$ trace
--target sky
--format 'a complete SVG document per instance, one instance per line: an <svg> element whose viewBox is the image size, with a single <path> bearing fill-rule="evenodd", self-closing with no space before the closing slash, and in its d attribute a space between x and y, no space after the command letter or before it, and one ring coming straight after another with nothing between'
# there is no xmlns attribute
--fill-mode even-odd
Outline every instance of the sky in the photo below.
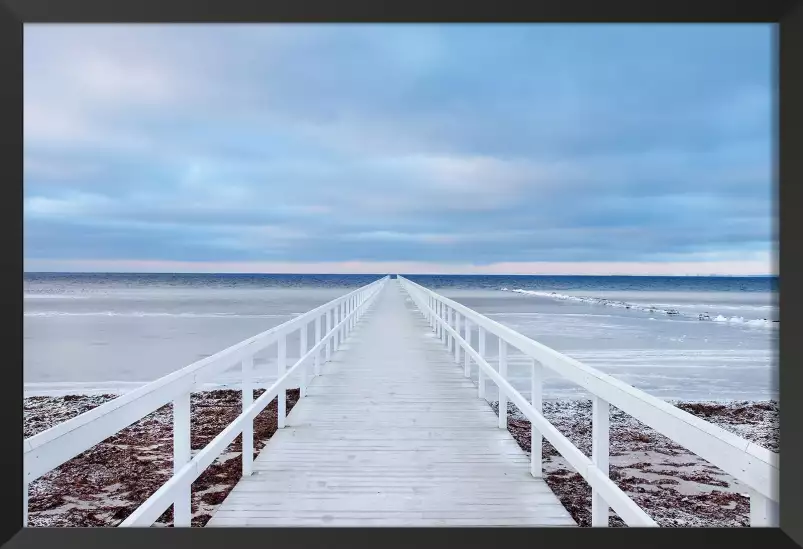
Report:
<svg viewBox="0 0 803 549"><path fill-rule="evenodd" d="M552 24L466 25L24 25L24 265L26 271L297 272L552 274L775 274L773 29L770 25L582 25Z"/></svg>

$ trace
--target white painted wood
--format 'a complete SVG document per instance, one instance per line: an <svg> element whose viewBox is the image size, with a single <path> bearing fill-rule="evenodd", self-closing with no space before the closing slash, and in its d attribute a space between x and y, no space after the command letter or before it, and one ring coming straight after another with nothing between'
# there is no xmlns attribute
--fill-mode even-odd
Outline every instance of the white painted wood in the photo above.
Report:
<svg viewBox="0 0 803 549"><path fill-rule="evenodd" d="M336 305L334 315L335 334L333 340L333 352L337 352L340 347L340 325L342 318L340 310L340 305Z"/></svg>
<svg viewBox="0 0 803 549"><path fill-rule="evenodd" d="M441 302L440 313L440 317L439 324L441 335L442 342L445 346L447 339L447 335L445 329L444 331L444 326L443 322L447 319L447 309L445 305Z"/></svg>
<svg viewBox="0 0 803 549"><path fill-rule="evenodd" d="M484 359L486 348L486 334L485 330L482 326L478 326L478 353L480 357ZM484 399L486 398L486 382L484 370L480 367L478 370L478 394L479 398Z"/></svg>
<svg viewBox="0 0 803 549"><path fill-rule="evenodd" d="M592 462L597 469L607 477L609 473L609 431L610 415L609 404L595 395L592 399ZM598 490L592 488L592 526L600 526L607 527L609 522L609 507Z"/></svg>
<svg viewBox="0 0 803 549"><path fill-rule="evenodd" d="M173 469L175 474L191 460L191 419L190 394L186 393L175 399L173 403L173 442L174 446L173 455ZM191 485L183 486L181 491L174 500L174 527L187 527L191 525Z"/></svg>
<svg viewBox="0 0 803 549"><path fill-rule="evenodd" d="M332 339L328 335L332 328L332 320L333 314L332 310L328 310L326 314L326 325L327 343L325 347L326 351L325 361L328 363L331 359L332 349Z"/></svg>
<svg viewBox="0 0 803 549"><path fill-rule="evenodd" d="M777 454L663 401L612 377L549 348L470 309L406 279L401 281L405 289L432 296L437 303L454 308L490 333L507 340L508 344L586 390L649 426L733 476L762 495L777 502L779 463ZM419 306L426 307L423 301Z"/></svg>
<svg viewBox="0 0 803 549"><path fill-rule="evenodd" d="M507 345L506 341L500 338L498 344L498 364L500 377L505 380L507 379ZM507 429L507 409L508 401L507 396L501 389L499 392L498 419L498 427L501 429Z"/></svg>
<svg viewBox="0 0 803 549"><path fill-rule="evenodd" d="M300 336L299 339L299 356L302 357L308 352L308 325L303 325L299 331ZM299 385L299 393L300 398L306 397L306 388L309 376L308 374L307 363L305 360L301 368L301 379Z"/></svg>
<svg viewBox="0 0 803 549"><path fill-rule="evenodd" d="M346 340L350 331L350 319L349 314L351 311L350 305L350 301L345 301L343 313L344 315L343 334L344 334L343 340Z"/></svg>
<svg viewBox="0 0 803 549"><path fill-rule="evenodd" d="M451 324L451 312L450 308L446 305L444 305L444 317L443 321L442 328L444 335L444 343L446 347L447 351L449 351L451 347L451 341L450 334L448 328Z"/></svg>
<svg viewBox="0 0 803 549"><path fill-rule="evenodd" d="M533 422L531 424L531 475L536 478L541 478L543 469L543 437ZM537 361L533 360L531 368L531 403L533 407L537 412L542 413L543 407L543 368Z"/></svg>
<svg viewBox="0 0 803 549"><path fill-rule="evenodd" d="M249 338L222 351L136 389L78 416L24 440L24 477L28 483L92 447L180 396L191 391L209 378L238 364L244 359L264 350L277 341L280 335L290 333L311 318L323 314L331 314L332 308L355 292L351 292L287 322ZM373 293L386 281L387 276L366 286L359 290Z"/></svg>
<svg viewBox="0 0 803 549"><path fill-rule="evenodd" d="M326 341L321 341L304 355L291 367L249 407L207 445L197 453L195 457L175 474L127 518L121 523L123 527L151 525L178 497L180 497L203 472L231 443L245 428L248 423L253 423L254 419L273 399L278 397L280 390L284 390L292 376L297 375L301 365L324 345ZM384 282L372 287L370 299L374 299L383 286ZM327 336L333 336L334 331Z"/></svg>
<svg viewBox="0 0 803 549"><path fill-rule="evenodd" d="M346 317L346 302L343 302L339 307L339 319L338 342L338 349L342 348L342 346L345 340L345 328L346 324L344 321Z"/></svg>
<svg viewBox="0 0 803 549"><path fill-rule="evenodd" d="M461 328L461 322L460 315L456 313L455 316L455 330L458 335L455 341L459 340L459 336ZM460 364L460 352L461 346L455 343L454 347L454 351L455 363Z"/></svg>
<svg viewBox="0 0 803 549"><path fill-rule="evenodd" d="M778 503L771 500L763 496L754 490L750 490L750 527L779 527L779 508Z"/></svg>
<svg viewBox="0 0 803 549"><path fill-rule="evenodd" d="M314 375L318 377L321 373L321 352L320 350L315 353L314 364ZM315 343L318 344L321 340L321 317L320 315L315 318Z"/></svg>
<svg viewBox="0 0 803 549"><path fill-rule="evenodd" d="M480 369L485 371L490 380L497 384L500 393L508 396L526 418L527 417L564 458L591 486L592 490L596 489L620 517L630 526L657 526L656 522L650 517L614 483L595 466L588 457L581 452L517 391L482 357L470 347L466 347L466 352L470 353ZM405 288L419 307L426 307L421 298L423 288L404 279ZM450 327L444 325L445 331L451 331ZM436 299L446 299L436 295Z"/></svg>
<svg viewBox="0 0 803 549"><path fill-rule="evenodd" d="M454 338L453 332L451 329L446 332L446 339L448 340L448 344L447 348L451 354L452 350L453 352L453 347L455 343ZM454 322L455 310L450 307L447 307L446 310L449 311L449 328L454 328Z"/></svg>
<svg viewBox="0 0 803 549"><path fill-rule="evenodd" d="M466 317L464 325L464 338L469 346L471 345L471 325L470 321ZM470 362L470 353L464 353L464 377L469 378L471 373Z"/></svg>
<svg viewBox="0 0 803 549"><path fill-rule="evenodd" d="M249 422L245 426L242 433L242 476L250 476L252 469L254 448L253 443L253 422ZM250 357L242 361L242 411L245 412L253 403L253 384L252 380L253 374L253 358Z"/></svg>
<svg viewBox="0 0 803 549"><path fill-rule="evenodd" d="M443 303L439 303L440 308L439 309L438 322L441 342L445 345L446 343L446 333L443 327L443 322L446 318L446 308Z"/></svg>
<svg viewBox="0 0 803 549"><path fill-rule="evenodd" d="M345 340L345 332L346 324L344 321L346 317L346 304L345 302L341 304L339 311L339 318L338 341L338 350L341 349Z"/></svg>
<svg viewBox="0 0 803 549"><path fill-rule="evenodd" d="M451 327L452 323L451 314L452 316L452 309L446 305L445 308L445 321L444 330L445 342L448 352L451 348L451 336L450 332L448 328Z"/></svg>
<svg viewBox="0 0 803 549"><path fill-rule="evenodd" d="M574 525L574 521L542 480L533 479L529 473L529 460L509 433L498 429L491 407L475 398L473 382L467 380L437 339L428 335L428 319L414 312L413 304L406 303L397 284L386 286L365 316L367 320L321 376L311 380L307 397L290 411L285 429L274 434L255 462L253 475L240 481L210 520L208 526L419 526L442 525L505 526Z"/></svg>
<svg viewBox="0 0 803 549"><path fill-rule="evenodd" d="M277 345L277 376L280 377L286 373L286 335L279 338ZM277 405L277 427L280 429L284 428L286 423L286 390L283 386L279 391Z"/></svg>

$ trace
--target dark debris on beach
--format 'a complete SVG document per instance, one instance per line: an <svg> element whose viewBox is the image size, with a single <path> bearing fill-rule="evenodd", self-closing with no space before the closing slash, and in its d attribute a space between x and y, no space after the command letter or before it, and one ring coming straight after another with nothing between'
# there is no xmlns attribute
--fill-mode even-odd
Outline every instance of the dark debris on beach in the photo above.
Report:
<svg viewBox="0 0 803 549"><path fill-rule="evenodd" d="M117 526L171 477L173 466L172 405L167 405L36 480L29 486L29 526ZM192 511L192 526L203 526L211 517L211 513L229 493L241 476L241 438L239 435L222 455L193 484ZM191 447L193 451L201 450L242 412L241 392L232 390L202 391L191 395ZM29 397L24 402L24 434L26 438L87 411L113 399L116 395L68 396L61 397ZM275 398L254 420L254 456L277 430L277 402ZM288 413L298 400L299 390L287 390L287 409ZM172 526L172 506L157 521L156 526ZM253 392L255 399L265 391L261 389Z"/></svg>
<svg viewBox="0 0 803 549"><path fill-rule="evenodd" d="M172 475L172 408L168 404L30 484L29 493L29 526L117 526ZM748 526L749 500L731 477L619 410L611 408L610 478L662 526ZM716 403L678 402L677 407L777 452L779 448L777 402ZM193 484L192 526L203 526L239 479L241 470L241 442L239 436L227 449ZM204 447L241 413L241 393L232 389L193 393L191 399L192 426L191 443L194 452ZM543 447L544 479L580 526L590 526L591 490L583 478L572 469L546 440ZM26 438L111 400L115 395L31 397L24 400L24 434ZM587 400L544 401L544 416L587 456L591 451L591 403ZM276 430L276 399L255 419L255 457ZM524 451L530 452L530 424L513 405L509 405L509 430ZM290 411L300 396L297 390L288 390L286 410ZM172 526L172 507L154 525ZM611 511L610 526L625 526L621 519ZM255 399L264 391L256 390Z"/></svg>
<svg viewBox="0 0 803 549"><path fill-rule="evenodd" d="M732 477L650 428L612 406L610 425L610 478L661 526L670 527L695 526L749 526L749 498ZM779 451L778 403L773 401L716 403L708 402L674 402L678 407L775 452ZM591 489L584 479L571 468L548 441L543 441L543 478L580 526L591 526ZM543 415L565 436L587 456L591 456L591 400L544 401ZM514 405L509 404L508 429L523 450L529 453L531 426ZM625 526L621 518L611 511L609 526ZM498 413L498 403L494 402L491 407Z"/></svg>

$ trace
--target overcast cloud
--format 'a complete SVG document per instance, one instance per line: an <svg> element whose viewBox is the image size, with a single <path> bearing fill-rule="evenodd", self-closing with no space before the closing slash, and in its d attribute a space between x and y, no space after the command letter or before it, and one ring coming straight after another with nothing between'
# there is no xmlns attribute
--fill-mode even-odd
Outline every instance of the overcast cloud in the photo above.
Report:
<svg viewBox="0 0 803 549"><path fill-rule="evenodd" d="M26 270L186 270L371 271L418 269L439 272L514 272L518 271L631 272L658 270L757 274L774 271L772 30L765 25L25 25L25 86L24 241Z"/></svg>

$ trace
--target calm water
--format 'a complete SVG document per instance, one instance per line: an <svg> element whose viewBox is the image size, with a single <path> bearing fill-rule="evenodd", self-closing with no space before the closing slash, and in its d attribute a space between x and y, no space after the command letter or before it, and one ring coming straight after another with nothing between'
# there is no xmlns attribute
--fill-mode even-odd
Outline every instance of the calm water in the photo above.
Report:
<svg viewBox="0 0 803 549"><path fill-rule="evenodd" d="M776 398L775 353L777 346L777 278L683 277L432 276L409 277L541 342L653 394L665 398L731 399ZM124 390L154 379L221 350L376 279L377 275L31 274L25 274L24 369L26 389L30 394L92 390ZM512 356L510 370L515 385L526 393L528 364ZM574 387L552 377L546 383L547 396L560 397L579 395ZM256 367L265 383L275 378L275 363L270 353L256 359ZM298 354L298 342L289 341L288 355ZM225 383L232 374L223 374L217 381Z"/></svg>

